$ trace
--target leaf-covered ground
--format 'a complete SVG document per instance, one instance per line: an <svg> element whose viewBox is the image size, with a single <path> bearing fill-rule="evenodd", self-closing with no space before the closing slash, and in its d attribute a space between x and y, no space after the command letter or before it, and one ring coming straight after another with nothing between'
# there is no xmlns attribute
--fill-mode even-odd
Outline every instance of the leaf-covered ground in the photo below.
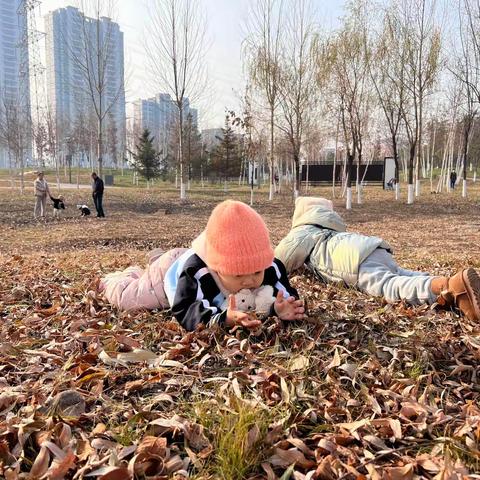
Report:
<svg viewBox="0 0 480 480"><path fill-rule="evenodd" d="M61 221L33 222L31 194L21 197L5 189L0 191L0 478L97 478L105 480L143 478L304 479L447 479L480 478L480 388L479 384L480 328L453 312L384 304L379 300L340 286L323 286L306 271L296 272L291 280L308 303L309 321L286 324L271 318L257 332L210 330L186 334L166 311L129 315L112 309L94 289L102 274L134 264L145 264L145 255L151 248L185 246L201 231L214 204L227 196L248 201L247 192L191 191L189 201L180 202L174 189L108 189L105 198L106 219L80 218L71 206ZM480 269L480 245L479 188L465 201L459 194L425 195L413 206L394 202L391 194L372 187L365 191L365 203L346 213L341 200L334 201L352 231L381 236L393 245L398 262L404 266L446 275L467 264ZM275 243L287 233L293 209L292 199L286 195L270 202L259 192L256 208L265 217ZM67 206L88 200L88 190L66 191ZM330 189L317 189L309 193L330 196Z"/></svg>

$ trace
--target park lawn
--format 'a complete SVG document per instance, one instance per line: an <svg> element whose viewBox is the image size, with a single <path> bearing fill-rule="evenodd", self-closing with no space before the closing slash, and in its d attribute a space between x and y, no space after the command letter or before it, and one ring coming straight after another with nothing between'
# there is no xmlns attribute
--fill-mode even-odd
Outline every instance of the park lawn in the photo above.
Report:
<svg viewBox="0 0 480 480"><path fill-rule="evenodd" d="M145 265L145 253L154 248L186 247L200 233L214 205L226 197L249 201L249 191L237 187L228 192L194 186L185 202L171 184L150 188L107 188L104 201L107 219L79 218L75 203L91 203L89 190L64 189L67 209L61 221L34 222L32 192L22 195L0 188L0 477L17 478L32 470L37 479L48 472L50 478L81 478L82 472L96 478L185 478L187 470L192 478L256 479L293 478L458 478L479 471L480 430L479 387L480 328L453 312L384 304L379 300L340 286L324 286L305 270L292 274L292 283L307 302L309 317L307 322L287 324L271 318L256 332L209 330L186 334L167 312L122 313L112 309L94 289L102 274L134 264ZM372 186L365 189L364 203L347 212L340 198L333 201L352 231L381 236L390 243L401 266L447 275L468 264L480 269L480 186L470 184L470 198L462 199L459 192L437 195L426 193L413 205L393 201L393 194ZM256 209L264 216L275 244L288 232L294 204L288 191L268 203L265 189L256 191ZM314 188L308 194L331 196L331 188ZM58 393L71 390L69 410Z"/></svg>

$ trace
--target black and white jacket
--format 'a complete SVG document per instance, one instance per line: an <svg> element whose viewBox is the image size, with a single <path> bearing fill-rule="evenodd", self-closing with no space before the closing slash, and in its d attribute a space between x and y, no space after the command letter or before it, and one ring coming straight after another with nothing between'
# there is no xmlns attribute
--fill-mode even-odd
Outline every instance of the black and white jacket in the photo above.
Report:
<svg viewBox="0 0 480 480"><path fill-rule="evenodd" d="M177 260L167 272L164 281L164 287L173 314L186 330L193 331L200 324L211 325L224 323L226 319L226 310L222 309L225 304L225 296L221 291L207 266L200 257L191 250L189 250ZM279 291L283 292L285 298L292 296L298 298L298 292L290 285L284 265L280 260L274 259L270 267L265 270L263 285L269 285L273 287L275 297Z"/></svg>

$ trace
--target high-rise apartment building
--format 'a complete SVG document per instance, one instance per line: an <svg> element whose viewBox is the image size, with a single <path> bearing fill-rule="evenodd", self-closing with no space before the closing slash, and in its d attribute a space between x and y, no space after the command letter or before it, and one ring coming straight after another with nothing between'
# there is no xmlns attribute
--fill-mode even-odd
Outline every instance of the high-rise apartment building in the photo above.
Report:
<svg viewBox="0 0 480 480"><path fill-rule="evenodd" d="M222 142L223 136L223 132L222 128L211 128L209 129L205 129L201 131L202 142L204 146L207 151L211 152Z"/></svg>
<svg viewBox="0 0 480 480"><path fill-rule="evenodd" d="M4 122L6 114L16 117L16 122L25 124L24 128L28 129L28 120L30 116L30 99L28 57L28 47L24 39L26 31L26 18L22 13L23 0L0 0L0 120ZM5 122L2 129L3 133L0 138L0 168L5 168L9 166L9 158L5 135ZM31 154L31 140L25 135L24 155ZM14 110L6 113L10 105Z"/></svg>
<svg viewBox="0 0 480 480"><path fill-rule="evenodd" d="M148 128L154 137L154 144L156 149L163 152L167 152L170 146L170 140L176 120L178 116L178 109L175 103L169 94L165 93L160 93L149 99L139 99L133 103L133 124L137 135L142 133L143 129ZM198 126L198 114L197 109L191 108L189 98L184 98L183 116L185 122L191 116L192 125Z"/></svg>
<svg viewBox="0 0 480 480"><path fill-rule="evenodd" d="M103 16L98 20L87 17L75 7L68 7L55 10L45 16L47 85L47 96L50 107L55 114L57 129L57 142L60 148L72 138L79 124L88 122L92 128L96 123L95 105L100 106L100 92L93 86L95 104L93 100L91 86L99 83L99 77L103 78L102 107L104 112L109 109L103 123L104 152L103 157L106 165L113 163L112 151L114 146L118 156L123 154L125 139L124 47L123 36L118 24ZM112 138L116 138L116 143L113 147ZM101 58L99 65L97 57Z"/></svg>

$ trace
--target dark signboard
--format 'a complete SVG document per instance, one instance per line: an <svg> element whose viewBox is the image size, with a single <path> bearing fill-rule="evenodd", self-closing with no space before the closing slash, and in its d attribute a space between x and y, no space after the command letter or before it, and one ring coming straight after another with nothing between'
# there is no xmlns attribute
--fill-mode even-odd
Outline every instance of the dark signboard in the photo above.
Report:
<svg viewBox="0 0 480 480"><path fill-rule="evenodd" d="M316 183L323 182L332 183L334 164L316 164L308 166L308 181ZM360 177L364 182L377 183L384 183L384 162L380 164L364 164L360 165ZM343 165L337 165L335 169L335 178L337 183L341 182L343 171ZM307 167L304 163L301 167L301 181L303 182L307 181ZM355 183L357 176L357 165L352 165L352 182Z"/></svg>

